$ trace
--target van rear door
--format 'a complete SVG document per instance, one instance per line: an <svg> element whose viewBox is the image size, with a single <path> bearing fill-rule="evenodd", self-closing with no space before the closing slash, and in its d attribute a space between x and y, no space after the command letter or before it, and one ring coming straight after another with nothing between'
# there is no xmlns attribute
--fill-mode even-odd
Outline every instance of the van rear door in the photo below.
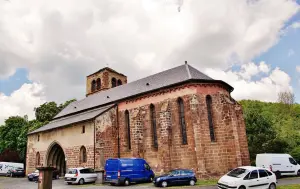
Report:
<svg viewBox="0 0 300 189"><path fill-rule="evenodd" d="M110 159L106 161L105 169L106 173L106 180L108 181L113 180L117 180L118 178L119 164L119 160L117 159Z"/></svg>

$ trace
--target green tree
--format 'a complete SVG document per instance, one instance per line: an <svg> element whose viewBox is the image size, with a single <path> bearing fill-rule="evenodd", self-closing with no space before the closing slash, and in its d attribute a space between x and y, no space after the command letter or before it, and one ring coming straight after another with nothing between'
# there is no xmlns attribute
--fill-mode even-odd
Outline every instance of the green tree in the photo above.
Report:
<svg viewBox="0 0 300 189"><path fill-rule="evenodd" d="M56 103L54 102L47 102L36 108L35 107L35 112L36 120L41 121L39 122L44 122L52 120L54 116L58 114L59 112L59 108L58 108Z"/></svg>
<svg viewBox="0 0 300 189"><path fill-rule="evenodd" d="M26 152L24 151L24 147L26 147L25 142L26 144L27 137L26 137L28 125L26 118L18 116L12 116L5 120L5 125L0 128L0 153L4 151L5 149L9 149L18 151L22 160L24 161Z"/></svg>
<svg viewBox="0 0 300 189"><path fill-rule="evenodd" d="M26 157L27 137L27 133L37 129L50 122L53 118L55 116L64 108L76 100L72 99L63 103L58 106L55 102L51 102L45 103L35 109L36 119L29 121L27 116L22 117L18 116L13 116L6 119L4 125L0 127L0 153L8 149L12 150L17 151L20 157L21 161L25 162Z"/></svg>
<svg viewBox="0 0 300 189"><path fill-rule="evenodd" d="M43 104L36 108L35 107L35 112L36 120L40 122L46 122L50 121L63 109L71 103L77 100L75 99L71 99L73 100L66 101L65 103L59 105L59 106L55 103L57 102L47 102Z"/></svg>

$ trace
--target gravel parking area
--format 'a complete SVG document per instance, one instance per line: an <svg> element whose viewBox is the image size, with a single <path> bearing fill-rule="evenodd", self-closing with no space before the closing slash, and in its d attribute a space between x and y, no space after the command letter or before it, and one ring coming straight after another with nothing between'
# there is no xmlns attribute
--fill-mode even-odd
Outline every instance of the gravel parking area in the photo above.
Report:
<svg viewBox="0 0 300 189"><path fill-rule="evenodd" d="M124 188L122 189L129 188L137 188L150 189L158 189L151 184L152 183L142 184L135 184L128 186L130 187L119 186L121 187L116 187L108 185L96 185L92 184L78 185L69 185L65 184L63 179L62 178L58 180L53 180L53 189L77 189L81 188L88 189L96 189L94 188L101 189L112 189L119 188L117 189ZM37 189L37 183L28 181L27 178L16 178L4 177L0 177L0 189ZM216 189L216 187L215 186L211 186L209 187L202 187L200 188L203 189ZM187 187L190 188L199 188L201 187ZM174 189L174 187L171 188ZM180 188L182 187L177 187Z"/></svg>
<svg viewBox="0 0 300 189"><path fill-rule="evenodd" d="M155 187L151 184L140 184L132 185L128 187L115 187L108 185L96 185L92 184L78 185L69 185L65 184L63 179L62 178L58 180L53 180L53 189L77 189L81 188L90 189L96 189L94 188L101 189L112 189L119 188L117 189L124 188L136 188L151 189L155 189ZM16 178L4 177L0 177L0 189L37 189L37 183L28 181L27 178ZM291 178L286 178L278 180L278 185L300 184L300 178L298 177L289 177ZM186 187L187 188L212 189L217 189L217 187L215 186L211 186L201 187L197 186L191 187ZM178 187L172 187L172 189L176 188ZM183 187L179 187L177 188L181 188Z"/></svg>

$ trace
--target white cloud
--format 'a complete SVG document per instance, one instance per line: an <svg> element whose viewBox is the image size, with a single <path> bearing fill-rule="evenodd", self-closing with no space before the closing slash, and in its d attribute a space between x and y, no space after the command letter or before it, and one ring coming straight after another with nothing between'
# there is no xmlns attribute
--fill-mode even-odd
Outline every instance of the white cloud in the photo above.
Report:
<svg viewBox="0 0 300 189"><path fill-rule="evenodd" d="M295 53L296 52L292 49L291 48L288 52L288 57L293 56Z"/></svg>
<svg viewBox="0 0 300 189"><path fill-rule="evenodd" d="M5 94L1 93L0 94L0 105L1 103L0 110L0 125L4 123L4 120L8 118L10 116L14 116L18 115L21 116L28 115L29 120L34 118L34 108L45 102L43 90L43 86L40 84L34 83L32 84L24 84L17 90L13 92L10 96L6 96Z"/></svg>
<svg viewBox="0 0 300 189"><path fill-rule="evenodd" d="M292 24L292 28L296 29L299 28L300 28L300 20L299 22L295 22Z"/></svg>
<svg viewBox="0 0 300 189"><path fill-rule="evenodd" d="M296 66L296 70L299 74L300 72L300 66Z"/></svg>
<svg viewBox="0 0 300 189"><path fill-rule="evenodd" d="M201 70L208 68L219 69L223 70L237 63L242 65L249 62L254 57L266 51L276 43L280 37L280 32L284 25L300 8L294 0L274 0L252 1L230 0L189 0L169 0L165 1L157 0L132 0L128 1L118 0L104 1L84 0L54 0L50 1L44 0L13 0L0 2L0 77L5 78L13 74L16 68L21 67L27 68L29 72L29 79L44 85L46 100L54 100L60 102L73 98L83 98L85 94L85 76L109 64L114 69L127 75L129 81L137 79L158 71L170 68L183 63L186 59L193 66ZM244 66L244 81L250 80L255 74L268 74L270 67L262 63L258 68L248 65ZM182 7L178 13L178 6Z"/></svg>
<svg viewBox="0 0 300 189"><path fill-rule="evenodd" d="M260 62L259 66L259 70L264 73L268 73L270 71L270 67L264 62L262 62L264 61Z"/></svg>
<svg viewBox="0 0 300 189"><path fill-rule="evenodd" d="M221 70L213 69L206 69L206 73L213 77L215 79L220 79L225 81L234 87L236 89L232 93L233 97L238 100L247 99L260 100L264 101L273 102L277 101L277 93L284 91L293 91L291 84L291 79L289 75L283 71L278 68L275 68L267 75L263 77L256 81L250 80L244 76L244 70L238 71L237 72L229 71L226 72ZM256 71L261 65L257 66L253 62L246 65L256 66ZM257 75L260 72L256 72ZM256 75L251 75L252 77Z"/></svg>

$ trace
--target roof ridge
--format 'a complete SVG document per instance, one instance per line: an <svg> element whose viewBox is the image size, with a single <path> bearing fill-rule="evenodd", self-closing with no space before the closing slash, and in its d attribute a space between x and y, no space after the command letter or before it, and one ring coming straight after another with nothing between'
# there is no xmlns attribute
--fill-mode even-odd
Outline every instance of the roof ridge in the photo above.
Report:
<svg viewBox="0 0 300 189"><path fill-rule="evenodd" d="M191 79L192 78L189 68L189 66L186 62L185 65L188 75L188 78Z"/></svg>

